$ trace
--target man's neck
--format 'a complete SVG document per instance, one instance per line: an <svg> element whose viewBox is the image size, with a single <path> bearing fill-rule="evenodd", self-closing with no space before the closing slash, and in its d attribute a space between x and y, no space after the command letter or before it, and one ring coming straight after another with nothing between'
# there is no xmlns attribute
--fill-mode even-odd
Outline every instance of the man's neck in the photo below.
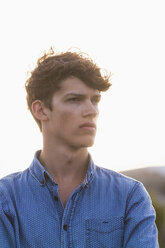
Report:
<svg viewBox="0 0 165 248"><path fill-rule="evenodd" d="M88 153L87 148L83 148L75 150L64 147L54 146L55 147L50 146L52 147L44 147L40 154L39 159L41 163L49 173L56 183L61 184L65 183L66 184L72 182L78 183L82 181L85 177L89 162L89 157Z"/></svg>

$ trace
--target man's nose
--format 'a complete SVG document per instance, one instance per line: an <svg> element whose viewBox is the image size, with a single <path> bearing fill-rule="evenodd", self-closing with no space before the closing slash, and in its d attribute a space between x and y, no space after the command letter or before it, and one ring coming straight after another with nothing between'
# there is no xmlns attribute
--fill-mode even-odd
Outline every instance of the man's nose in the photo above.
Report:
<svg viewBox="0 0 165 248"><path fill-rule="evenodd" d="M98 115L99 113L98 106L94 104L90 101L87 101L84 107L83 111L83 115L84 117L89 116L93 116L94 117Z"/></svg>

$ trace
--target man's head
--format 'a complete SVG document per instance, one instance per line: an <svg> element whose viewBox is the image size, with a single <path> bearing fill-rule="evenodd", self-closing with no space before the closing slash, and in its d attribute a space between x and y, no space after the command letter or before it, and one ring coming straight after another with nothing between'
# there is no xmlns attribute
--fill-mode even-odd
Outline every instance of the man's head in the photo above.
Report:
<svg viewBox="0 0 165 248"><path fill-rule="evenodd" d="M86 56L82 53L71 52L67 52L59 54L55 54L51 48L51 51L42 57L38 59L37 66L31 73L31 75L26 82L27 102L29 108L41 131L42 131L42 126L41 122L34 114L32 110L32 103L37 100L39 100L48 108L52 111L52 100L54 93L60 90L61 84L62 81L72 76L77 78L81 80L84 84L90 88L95 89L99 91L106 91L111 85L109 81L109 75L102 75L101 70L90 58Z"/></svg>

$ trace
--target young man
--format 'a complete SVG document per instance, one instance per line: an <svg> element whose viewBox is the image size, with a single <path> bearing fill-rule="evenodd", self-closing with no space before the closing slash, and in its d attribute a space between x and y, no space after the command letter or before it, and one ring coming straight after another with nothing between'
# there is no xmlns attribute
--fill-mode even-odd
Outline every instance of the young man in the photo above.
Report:
<svg viewBox="0 0 165 248"><path fill-rule="evenodd" d="M101 74L100 69L93 61L81 54L69 52L54 55L53 51L38 60L37 66L26 83L27 99L28 106L43 135L43 150L37 152L30 167L24 171L10 175L0 180L0 248L71 248L121 248L153 248L158 247L157 236L157 230L155 224L155 213L148 194L141 183L113 171L96 166L88 152L87 148L93 145L97 127L97 118L99 113L98 106L101 97L100 92L105 91L110 87L109 77Z"/></svg>

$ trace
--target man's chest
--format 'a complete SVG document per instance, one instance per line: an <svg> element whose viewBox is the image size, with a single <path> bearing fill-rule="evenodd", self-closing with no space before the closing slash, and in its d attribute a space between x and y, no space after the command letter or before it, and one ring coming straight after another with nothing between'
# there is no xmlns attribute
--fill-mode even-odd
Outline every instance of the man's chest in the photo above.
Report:
<svg viewBox="0 0 165 248"><path fill-rule="evenodd" d="M98 248L102 247L107 248L112 247L110 248L122 247L123 234L124 230L124 218L119 216L112 217L112 213L110 210L108 214L102 207L102 212L98 211L98 207L96 201L94 206L84 206L81 196L82 195L73 197L74 198L69 198L67 205L64 209L61 220L59 217L61 213L60 206L61 206L59 201L55 201L54 208L50 210L45 205L40 205L40 208L36 209L33 208L33 213L27 210L28 216L27 214L21 217L21 220L19 220L20 232L19 236L21 247L32 247L39 244L39 246L44 248L48 247L71 248L75 247L84 248ZM65 194L63 200L67 200Z"/></svg>
<svg viewBox="0 0 165 248"><path fill-rule="evenodd" d="M62 204L65 209L65 207L66 205L69 198L69 197L79 185L79 183L74 183L76 184L68 184L62 185L58 185L58 194Z"/></svg>
<svg viewBox="0 0 165 248"><path fill-rule="evenodd" d="M70 195L71 195L72 191L73 190L68 190L70 189L64 191L63 189L63 191L61 190L58 191L59 197L64 208L65 208L66 205Z"/></svg>

